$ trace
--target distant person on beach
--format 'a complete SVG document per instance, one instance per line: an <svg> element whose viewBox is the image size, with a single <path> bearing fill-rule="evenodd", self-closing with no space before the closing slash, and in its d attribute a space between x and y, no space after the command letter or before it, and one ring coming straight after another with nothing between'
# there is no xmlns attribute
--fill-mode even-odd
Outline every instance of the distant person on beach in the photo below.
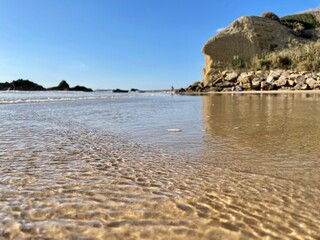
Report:
<svg viewBox="0 0 320 240"><path fill-rule="evenodd" d="M171 89L172 93L174 91L174 87L172 85Z"/></svg>

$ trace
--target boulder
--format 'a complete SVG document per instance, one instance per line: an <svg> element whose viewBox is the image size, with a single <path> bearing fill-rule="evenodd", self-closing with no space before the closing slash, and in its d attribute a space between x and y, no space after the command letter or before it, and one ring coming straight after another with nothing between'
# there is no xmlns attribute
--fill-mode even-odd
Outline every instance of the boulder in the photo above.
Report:
<svg viewBox="0 0 320 240"><path fill-rule="evenodd" d="M307 84L301 84L303 85L298 84L296 85L295 85L294 89L297 90L308 90L309 88Z"/></svg>
<svg viewBox="0 0 320 240"><path fill-rule="evenodd" d="M287 81L288 86L293 87L295 85L295 81L290 79Z"/></svg>
<svg viewBox="0 0 320 240"><path fill-rule="evenodd" d="M175 89L175 93L185 93L186 91L186 89L185 88L181 88L176 90Z"/></svg>
<svg viewBox="0 0 320 240"><path fill-rule="evenodd" d="M187 88L187 92L188 90L191 91L196 91L197 88L201 82L197 81L198 82L195 82Z"/></svg>
<svg viewBox="0 0 320 240"><path fill-rule="evenodd" d="M278 89L276 85L273 84L266 81L262 81L261 84L261 90L265 90L267 91L272 90L276 90Z"/></svg>
<svg viewBox="0 0 320 240"><path fill-rule="evenodd" d="M224 89L221 87L211 87L207 89L206 88L206 92L220 92Z"/></svg>
<svg viewBox="0 0 320 240"><path fill-rule="evenodd" d="M320 88L320 84L318 83L314 85L313 90L319 90Z"/></svg>
<svg viewBox="0 0 320 240"><path fill-rule="evenodd" d="M261 86L262 78L258 77L259 78L254 78L252 81L252 83L251 88L255 90L260 90Z"/></svg>
<svg viewBox="0 0 320 240"><path fill-rule="evenodd" d="M225 79L227 81L232 81L232 82L237 80L237 79L239 75L239 74L235 72L231 72L231 73L226 74Z"/></svg>
<svg viewBox="0 0 320 240"><path fill-rule="evenodd" d="M266 82L271 83L273 83L275 80L274 76L268 76L266 80Z"/></svg>
<svg viewBox="0 0 320 240"><path fill-rule="evenodd" d="M305 76L303 75L298 75L295 80L295 81L297 85L301 85L301 86L305 84L306 82Z"/></svg>
<svg viewBox="0 0 320 240"><path fill-rule="evenodd" d="M281 76L279 79L274 82L275 85L280 88L285 86L287 83L287 78L285 76Z"/></svg>
<svg viewBox="0 0 320 240"><path fill-rule="evenodd" d="M222 87L223 88L230 87L234 86L234 83L229 81L222 81L214 85L216 87Z"/></svg>
<svg viewBox="0 0 320 240"><path fill-rule="evenodd" d="M312 78L316 79L317 77L317 75L313 72L309 72L305 74L304 74L306 78Z"/></svg>
<svg viewBox="0 0 320 240"><path fill-rule="evenodd" d="M300 74L292 73L289 75L289 80L294 80L295 81L299 75Z"/></svg>
<svg viewBox="0 0 320 240"><path fill-rule="evenodd" d="M283 76L283 71L281 70L272 70L271 72L270 70L269 76L271 76L275 79L278 79L282 74Z"/></svg>
<svg viewBox="0 0 320 240"><path fill-rule="evenodd" d="M277 70L275 71L270 71L270 72L266 80L268 83L272 83L276 81L281 75L282 71Z"/></svg>
<svg viewBox="0 0 320 240"><path fill-rule="evenodd" d="M251 73L243 72L245 73L241 73L239 77L237 78L237 82L240 83L249 83L253 80L251 79L254 79L255 75Z"/></svg>
<svg viewBox="0 0 320 240"><path fill-rule="evenodd" d="M315 79L311 78L307 78L306 80L306 84L311 88L309 89L313 89L314 87L317 83L317 81Z"/></svg>

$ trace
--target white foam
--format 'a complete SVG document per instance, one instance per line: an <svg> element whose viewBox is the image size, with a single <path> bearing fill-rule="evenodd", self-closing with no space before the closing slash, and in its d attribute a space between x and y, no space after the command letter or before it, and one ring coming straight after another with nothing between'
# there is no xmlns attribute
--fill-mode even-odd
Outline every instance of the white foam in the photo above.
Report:
<svg viewBox="0 0 320 240"><path fill-rule="evenodd" d="M167 129L168 132L182 132L182 130L177 128L178 129Z"/></svg>

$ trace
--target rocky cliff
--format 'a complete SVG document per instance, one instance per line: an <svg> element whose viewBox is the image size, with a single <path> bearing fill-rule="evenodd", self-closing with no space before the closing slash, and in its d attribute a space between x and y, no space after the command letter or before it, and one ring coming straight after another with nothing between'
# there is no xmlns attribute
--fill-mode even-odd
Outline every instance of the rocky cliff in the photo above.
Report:
<svg viewBox="0 0 320 240"><path fill-rule="evenodd" d="M205 66L203 70L203 77L204 83L210 82L216 71L229 65L236 64L250 60L253 56L269 51L286 47L299 42L299 38L291 31L291 29L282 24L278 21L263 17L249 16L251 17L241 17L235 21L225 29L207 41L207 42L203 47L202 51L205 55Z"/></svg>
<svg viewBox="0 0 320 240"><path fill-rule="evenodd" d="M203 69L203 81L196 82L185 89L175 91L181 93L234 91L255 90L320 90L320 9L316 9L279 18L276 14L269 12L262 13L262 17L251 16L247 17L241 17L233 22L231 25L208 40L201 50L205 56L205 66Z"/></svg>

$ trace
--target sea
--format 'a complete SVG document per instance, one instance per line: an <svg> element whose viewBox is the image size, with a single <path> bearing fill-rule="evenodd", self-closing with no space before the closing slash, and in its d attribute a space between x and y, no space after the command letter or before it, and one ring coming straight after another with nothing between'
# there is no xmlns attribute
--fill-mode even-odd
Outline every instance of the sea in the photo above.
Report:
<svg viewBox="0 0 320 240"><path fill-rule="evenodd" d="M25 92L5 91L0 93L0 239L253 239L320 239L320 93L295 93L215 94L203 96L183 96L170 93L116 93L101 91L91 93L71 92Z"/></svg>

